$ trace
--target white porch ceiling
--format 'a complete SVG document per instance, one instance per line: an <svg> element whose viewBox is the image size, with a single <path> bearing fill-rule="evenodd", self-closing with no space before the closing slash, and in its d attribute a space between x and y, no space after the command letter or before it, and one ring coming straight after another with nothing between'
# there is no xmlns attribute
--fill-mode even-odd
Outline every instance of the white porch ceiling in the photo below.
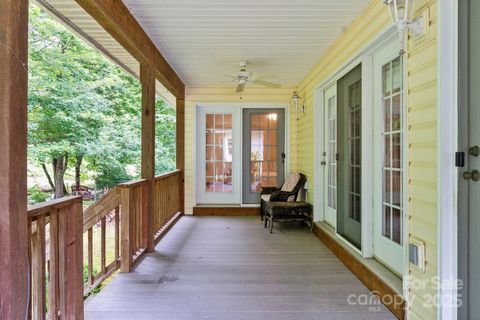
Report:
<svg viewBox="0 0 480 320"><path fill-rule="evenodd" d="M266 80L277 82L285 86L294 86L298 84L333 42L369 2L368 0L198 0L122 0L127 6L187 86L217 86L227 79L221 74L231 74L238 71L237 61L246 60L250 61L249 70L255 74L271 74Z"/></svg>

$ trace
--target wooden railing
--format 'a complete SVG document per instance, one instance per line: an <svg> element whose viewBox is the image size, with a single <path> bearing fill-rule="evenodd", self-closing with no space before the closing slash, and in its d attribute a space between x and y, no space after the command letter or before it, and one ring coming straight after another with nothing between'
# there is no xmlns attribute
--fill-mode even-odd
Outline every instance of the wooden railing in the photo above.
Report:
<svg viewBox="0 0 480 320"><path fill-rule="evenodd" d="M133 266L140 258L146 250L147 240L147 216L146 203L147 199L146 194L146 188L148 181L144 179L134 181L125 183L119 185L121 197L121 235L122 239L121 246L121 272L130 272Z"/></svg>
<svg viewBox="0 0 480 320"><path fill-rule="evenodd" d="M91 292L107 278L120 268L120 205L121 201L120 194L120 188L114 187L98 201L93 205L87 208L84 213L83 220L83 232L87 234L86 240L87 244L86 254L88 255L83 259L87 261L87 280L84 286L84 296L88 296ZM99 270L94 270L94 244L99 247L100 255L100 265ZM107 227L114 228L113 242L111 241L107 242ZM107 247L112 247L114 253L113 260L107 262ZM94 234L94 229L100 229L100 240L95 243Z"/></svg>
<svg viewBox="0 0 480 320"><path fill-rule="evenodd" d="M171 222L175 221L178 217L180 212L181 212L180 193L179 189L182 182L181 179L181 170L176 170L171 172L160 175L155 177L154 198L154 220L155 242L156 244L168 230L172 224Z"/></svg>
<svg viewBox="0 0 480 320"><path fill-rule="evenodd" d="M29 218L31 282L31 318L37 319L83 319L83 298L87 296L106 279L119 269L123 272L129 272L147 250L147 180L143 179L120 184L112 189L82 213L82 196L68 197L29 207L28 214ZM156 177L154 183L153 201L154 241L158 242L181 215L180 190L182 182L180 169ZM83 284L83 272L85 262L87 279ZM95 249L99 251L99 261L95 261ZM113 254L108 262L107 251Z"/></svg>
<svg viewBox="0 0 480 320"><path fill-rule="evenodd" d="M82 243L82 196L68 197L29 207L28 214L28 220L30 256L30 318L37 319L46 319L47 315L49 319L83 319L83 289L82 276L83 272Z"/></svg>

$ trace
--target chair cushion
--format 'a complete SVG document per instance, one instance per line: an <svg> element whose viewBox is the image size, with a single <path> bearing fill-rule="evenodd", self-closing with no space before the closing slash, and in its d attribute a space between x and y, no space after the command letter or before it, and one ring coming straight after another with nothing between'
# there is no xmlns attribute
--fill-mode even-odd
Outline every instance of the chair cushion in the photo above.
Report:
<svg viewBox="0 0 480 320"><path fill-rule="evenodd" d="M269 202L271 197L271 194L263 194L265 195L261 195L261 199L267 202Z"/></svg>
<svg viewBox="0 0 480 320"><path fill-rule="evenodd" d="M296 186L300 180L300 176L301 177L299 173L289 173L281 189L281 191L285 191L289 192L293 191Z"/></svg>

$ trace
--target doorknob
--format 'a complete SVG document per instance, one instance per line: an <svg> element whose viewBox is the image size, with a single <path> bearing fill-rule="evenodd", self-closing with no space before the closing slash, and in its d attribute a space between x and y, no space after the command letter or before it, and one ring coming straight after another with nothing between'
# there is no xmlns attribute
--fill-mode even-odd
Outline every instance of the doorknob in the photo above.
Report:
<svg viewBox="0 0 480 320"><path fill-rule="evenodd" d="M463 174L463 178L466 180L472 180L472 181L476 182L480 180L480 173L479 171L475 169L470 172L464 172Z"/></svg>
<svg viewBox="0 0 480 320"><path fill-rule="evenodd" d="M474 146L469 148L469 155L475 156L476 157L480 155L480 147L478 146Z"/></svg>
<svg viewBox="0 0 480 320"><path fill-rule="evenodd" d="M320 164L323 166L327 165L326 164L326 161L324 160L323 162L322 160Z"/></svg>

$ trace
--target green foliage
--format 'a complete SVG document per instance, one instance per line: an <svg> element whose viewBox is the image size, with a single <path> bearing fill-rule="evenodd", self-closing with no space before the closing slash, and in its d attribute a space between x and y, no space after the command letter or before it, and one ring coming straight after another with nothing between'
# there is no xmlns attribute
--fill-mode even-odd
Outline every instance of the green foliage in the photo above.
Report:
<svg viewBox="0 0 480 320"><path fill-rule="evenodd" d="M36 185L28 189L28 192L29 204L33 204L42 202L46 201L49 196L50 196L49 193L46 193L41 190L39 186Z"/></svg>
<svg viewBox="0 0 480 320"><path fill-rule="evenodd" d="M84 265L83 270L83 282L85 285L88 281L88 266L86 265ZM101 288L101 285L100 285L96 287L92 290L92 293L96 293L100 292ZM93 268L92 271L93 274L96 274L98 272L96 268Z"/></svg>
<svg viewBox="0 0 480 320"><path fill-rule="evenodd" d="M35 5L31 5L29 19L29 101L28 105L29 117L29 158L39 165L51 163L54 158L67 155L71 166L79 154L84 157L83 167L92 173L98 188L111 187L118 183L138 177L140 172L141 140L141 87L140 82L127 74L60 24L49 17ZM175 110L159 98L157 104L157 133L156 172L161 173L175 168ZM80 178L86 179L85 173Z"/></svg>

